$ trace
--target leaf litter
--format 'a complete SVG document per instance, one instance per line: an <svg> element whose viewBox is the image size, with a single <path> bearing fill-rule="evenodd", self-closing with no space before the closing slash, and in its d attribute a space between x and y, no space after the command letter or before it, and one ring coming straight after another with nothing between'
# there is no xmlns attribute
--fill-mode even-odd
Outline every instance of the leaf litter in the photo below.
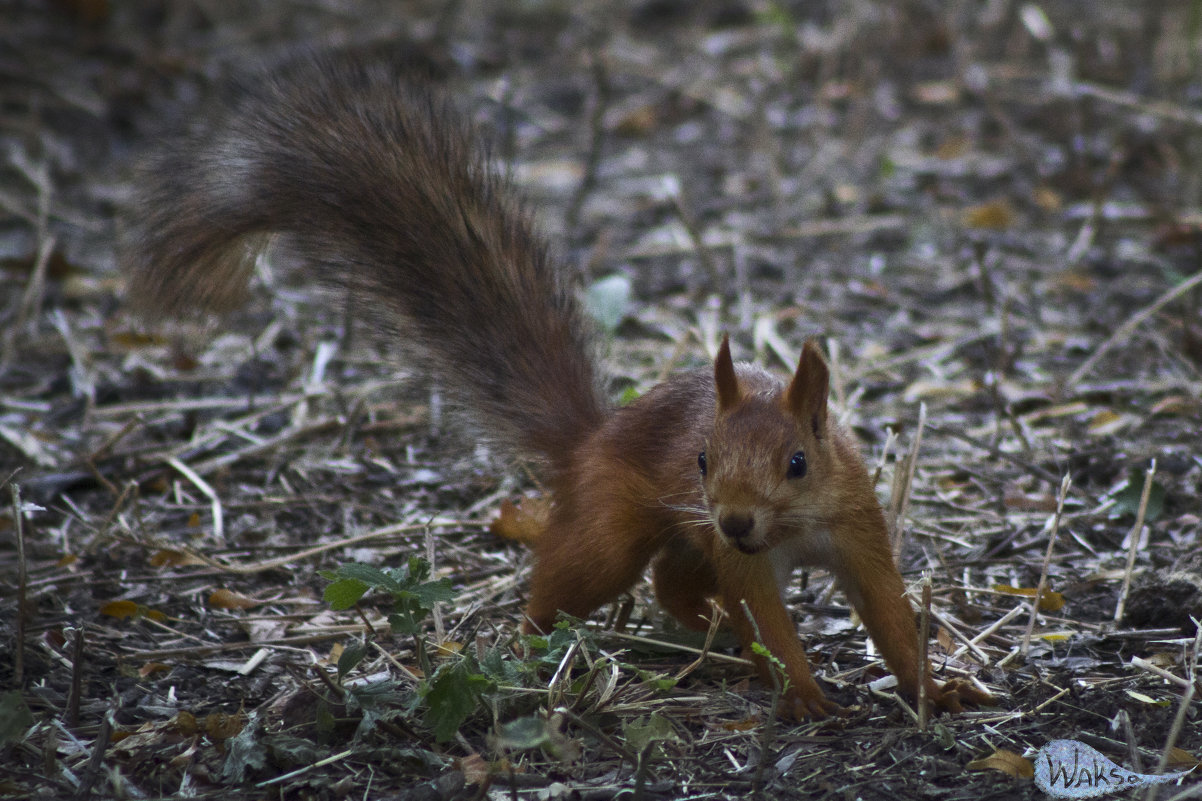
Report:
<svg viewBox="0 0 1202 801"><path fill-rule="evenodd" d="M1185 4L996 3L941 9L914 4L731 3L362 4L352 16L336 3L147 8L95 2L17 9L6 25L0 249L2 337L0 352L0 582L0 676L0 795L311 797L375 794L401 798L612 798L1036 797L1021 762L1051 739L1078 739L1137 773L1195 762L1199 749L1196 619L1202 617L1199 326L1200 179L1196 57L1198 26ZM518 639L528 556L519 543L539 492L525 467L480 446L396 347L272 262L261 265L247 305L219 324L147 327L124 309L116 246L134 158L241 65L321 41L397 49L446 84L489 131L561 254L599 300L615 399L642 393L671 370L703 364L727 331L747 358L786 371L805 337L819 335L831 359L836 408L855 430L901 533L901 563L908 581L932 577L930 658L940 676L983 682L1000 706L918 725L828 575L805 574L789 589L790 605L826 691L857 711L836 726L774 722L771 698L722 631L687 636L659 611L644 585L585 625L568 625L535 642ZM323 572L364 589L331 609Z"/></svg>

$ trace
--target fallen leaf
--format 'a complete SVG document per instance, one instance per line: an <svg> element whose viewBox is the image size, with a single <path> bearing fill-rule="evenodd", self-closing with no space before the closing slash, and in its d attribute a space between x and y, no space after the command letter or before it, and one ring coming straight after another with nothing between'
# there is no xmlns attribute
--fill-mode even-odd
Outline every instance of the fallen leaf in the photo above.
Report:
<svg viewBox="0 0 1202 801"><path fill-rule="evenodd" d="M188 552L174 549L160 549L150 556L149 563L155 567L174 567L190 565L205 565L205 561Z"/></svg>
<svg viewBox="0 0 1202 801"><path fill-rule="evenodd" d="M1030 779L1034 778L1034 766L1031 761L1014 752L1003 749L998 749L991 755L982 759L970 762L965 766L967 770L981 771L986 770L995 770L1010 776L1018 778Z"/></svg>
<svg viewBox="0 0 1202 801"><path fill-rule="evenodd" d="M212 740L220 742L235 736L241 732L246 722L246 716L241 712L235 714L219 713L208 714L204 721L204 731Z"/></svg>
<svg viewBox="0 0 1202 801"><path fill-rule="evenodd" d="M144 678L159 673L167 672L171 670L171 666L160 662L149 662L142 665L138 671L139 676Z"/></svg>
<svg viewBox="0 0 1202 801"><path fill-rule="evenodd" d="M964 216L965 225L971 228L995 230L1005 230L1011 227L1015 220L1015 214L1007 202L1003 201L998 201L972 207L965 211Z"/></svg>
<svg viewBox="0 0 1202 801"><path fill-rule="evenodd" d="M106 603L99 610L101 614L119 619L123 619L134 616L138 613L139 606L136 602L125 600L119 600Z"/></svg>
<svg viewBox="0 0 1202 801"><path fill-rule="evenodd" d="M258 605L259 601L224 588L213 591L208 598L208 604L212 607L222 609L248 609Z"/></svg>
<svg viewBox="0 0 1202 801"><path fill-rule="evenodd" d="M1046 588L1041 597L1039 606L1041 611L1052 612L1060 610L1065 605L1065 600L1062 594ZM995 584L993 590L1003 594L1031 598L1035 597L1038 588L1017 588L1009 585Z"/></svg>

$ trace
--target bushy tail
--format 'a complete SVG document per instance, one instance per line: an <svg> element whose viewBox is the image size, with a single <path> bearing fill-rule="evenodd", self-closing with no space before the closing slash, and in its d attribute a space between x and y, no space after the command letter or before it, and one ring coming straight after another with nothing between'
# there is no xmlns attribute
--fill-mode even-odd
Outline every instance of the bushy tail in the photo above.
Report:
<svg viewBox="0 0 1202 801"><path fill-rule="evenodd" d="M602 422L605 412L590 341L577 303L524 210L509 194L506 182L491 170L471 128L436 91L403 80L391 68L342 56L312 56L265 76L220 124L164 150L146 172L127 253L131 296L142 309L160 314L224 310L241 300L256 251L274 233L322 284L350 289L359 308L398 336L406 357L418 357L439 374L455 397L498 442L562 468L571 449Z"/></svg>

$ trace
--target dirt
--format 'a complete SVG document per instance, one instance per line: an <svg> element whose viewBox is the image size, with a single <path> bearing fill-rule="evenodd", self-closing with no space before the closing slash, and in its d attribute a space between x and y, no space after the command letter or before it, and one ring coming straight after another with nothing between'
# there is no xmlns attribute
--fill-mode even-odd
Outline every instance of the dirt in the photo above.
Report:
<svg viewBox="0 0 1202 801"><path fill-rule="evenodd" d="M0 31L0 533L0 795L15 797L450 798L1021 798L1043 796L1028 779L978 762L1003 751L1027 757L1053 738L1080 739L1133 771L1195 764L1202 742L1196 681L1202 401L1202 172L1202 15L1180 2L708 2L110 3L11 3ZM788 598L824 690L853 713L831 724L774 721L773 696L729 642L682 634L641 584L625 601L557 634L551 650L515 655L530 557L489 530L504 501L538 496L529 470L442 404L438 384L407 366L405 348L275 262L261 267L245 306L222 320L146 322L126 305L119 244L140 158L234 93L232 78L301 50L330 47L376 52L434 77L488 134L564 263L585 288L618 273L633 289L604 345L615 399L650 388L668 371L707 364L722 331L731 333L736 353L786 375L806 337L818 337L832 362L835 407L856 432L902 540L900 563L908 583L933 582L931 660L939 677L980 682L998 703L920 725L909 705L876 680L888 674L843 597L821 571L798 576ZM441 589L410 635L389 627L387 597L372 591L352 609L334 610L323 596L338 566L401 567L424 557ZM1032 594L1044 575L1047 592L1032 623Z"/></svg>

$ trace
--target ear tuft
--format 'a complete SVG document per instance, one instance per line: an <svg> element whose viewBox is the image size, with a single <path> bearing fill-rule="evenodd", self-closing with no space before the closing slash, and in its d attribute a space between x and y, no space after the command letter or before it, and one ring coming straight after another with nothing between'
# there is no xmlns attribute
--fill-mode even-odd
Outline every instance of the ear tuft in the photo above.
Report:
<svg viewBox="0 0 1202 801"><path fill-rule="evenodd" d="M737 405L742 396L735 372L730 350L728 336L724 336L714 363L714 370L715 384L719 411L727 411Z"/></svg>
<svg viewBox="0 0 1202 801"><path fill-rule="evenodd" d="M803 347L796 371L786 393L785 400L786 407L797 420L809 422L815 436L821 437L826 425L827 405L829 390L829 370L819 348L814 340L808 340Z"/></svg>

